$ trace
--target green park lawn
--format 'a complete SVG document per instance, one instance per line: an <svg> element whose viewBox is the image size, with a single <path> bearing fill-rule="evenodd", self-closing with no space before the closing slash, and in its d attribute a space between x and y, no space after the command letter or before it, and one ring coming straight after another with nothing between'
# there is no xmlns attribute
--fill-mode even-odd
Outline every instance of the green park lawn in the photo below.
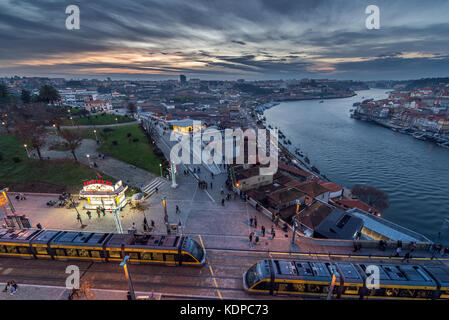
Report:
<svg viewBox="0 0 449 320"><path fill-rule="evenodd" d="M108 128L101 128L97 129L97 137L102 142L98 151L120 160L158 175L160 174L160 162L159 158L155 156L153 148L148 142L147 138L144 132L136 123L135 125L123 126ZM92 132L88 132L87 137L94 138ZM132 135L128 139L128 134ZM133 141L134 139L138 139L138 141Z"/></svg>
<svg viewBox="0 0 449 320"><path fill-rule="evenodd" d="M100 114L91 114L87 116L74 116L73 119L73 123L76 127L76 125L104 125L120 123L124 123L131 122L135 121L135 119L125 116L110 114L102 113ZM66 119L63 124L71 126L72 124L72 120Z"/></svg>
<svg viewBox="0 0 449 320"><path fill-rule="evenodd" d="M64 188L68 191L80 190L83 180L91 179L95 179L97 171L91 169L83 164L77 163L72 160L39 160L27 158L25 149L20 141L9 135L0 135L0 161L2 165L0 167L0 187L10 187L16 185L26 185L34 183L48 184ZM33 190L33 192L48 192L48 190ZM106 180L111 178L101 174ZM12 191L14 191L14 187L11 187Z"/></svg>

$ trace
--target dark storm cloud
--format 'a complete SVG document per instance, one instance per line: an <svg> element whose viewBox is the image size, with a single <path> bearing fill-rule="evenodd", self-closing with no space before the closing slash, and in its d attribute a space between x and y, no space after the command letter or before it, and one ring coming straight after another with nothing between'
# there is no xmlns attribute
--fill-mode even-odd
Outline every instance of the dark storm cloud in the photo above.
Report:
<svg viewBox="0 0 449 320"><path fill-rule="evenodd" d="M274 0L198 0L194 1L174 0L98 0L94 1L48 0L1 0L0 5L0 75L5 74L61 73L68 74L97 74L106 69L127 72L147 72L199 74L208 76L229 75L271 78L280 76L293 77L314 76L381 78L386 74L394 78L412 76L418 70L424 75L449 73L446 56L449 52L449 24L444 14L449 8L448 1L439 0L427 1L376 1L381 10L381 30L369 30L365 28L365 8L372 1L358 0L353 1L335 0L306 1ZM79 5L81 12L81 30L65 30L65 7L71 4ZM125 52L155 59L149 60L111 61L118 53ZM85 58L92 53L109 60L103 63ZM59 62L52 64L51 60L57 57Z"/></svg>

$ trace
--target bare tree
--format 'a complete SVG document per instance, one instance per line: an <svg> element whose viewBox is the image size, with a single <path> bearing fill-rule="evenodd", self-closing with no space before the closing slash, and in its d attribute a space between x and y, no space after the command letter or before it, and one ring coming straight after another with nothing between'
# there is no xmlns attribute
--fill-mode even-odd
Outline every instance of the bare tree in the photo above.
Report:
<svg viewBox="0 0 449 320"><path fill-rule="evenodd" d="M389 208L389 195L384 192L371 186L366 186L355 184L351 191L352 194L362 201L382 212Z"/></svg>
<svg viewBox="0 0 449 320"><path fill-rule="evenodd" d="M19 123L16 132L15 130L15 135L19 137L24 143L30 144L32 148L36 149L39 159L42 160L42 157L40 149L45 143L45 139L46 131L44 125L40 122L36 122L29 121L27 122L23 122Z"/></svg>
<svg viewBox="0 0 449 320"><path fill-rule="evenodd" d="M67 144L70 149L75 161L78 161L77 156L76 158L75 150L80 146L83 139L78 133L73 130L62 130L60 134L63 139L66 140Z"/></svg>

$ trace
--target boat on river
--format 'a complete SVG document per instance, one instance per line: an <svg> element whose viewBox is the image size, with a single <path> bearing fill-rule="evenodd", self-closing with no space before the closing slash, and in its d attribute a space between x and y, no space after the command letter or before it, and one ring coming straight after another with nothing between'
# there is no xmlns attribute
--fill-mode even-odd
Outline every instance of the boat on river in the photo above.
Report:
<svg viewBox="0 0 449 320"><path fill-rule="evenodd" d="M426 135L423 133L422 133L417 132L412 135L415 139L416 139L424 141L428 140L427 139Z"/></svg>

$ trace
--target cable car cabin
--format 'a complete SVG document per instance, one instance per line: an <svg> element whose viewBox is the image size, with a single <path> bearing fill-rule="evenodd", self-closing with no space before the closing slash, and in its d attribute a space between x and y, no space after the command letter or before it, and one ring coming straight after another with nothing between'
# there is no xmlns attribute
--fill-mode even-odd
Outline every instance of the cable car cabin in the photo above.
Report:
<svg viewBox="0 0 449 320"><path fill-rule="evenodd" d="M54 259L52 252L54 252L49 248L50 241L63 232L64 231L50 230L43 230L34 237L30 240L32 250L35 258L40 259Z"/></svg>
<svg viewBox="0 0 449 320"><path fill-rule="evenodd" d="M0 234L0 256L21 257L30 259L34 258L34 255L30 245L30 239L32 238L41 231L36 229L27 229L23 230L9 229L1 229Z"/></svg>
<svg viewBox="0 0 449 320"><path fill-rule="evenodd" d="M425 266L424 268L432 277L437 283L438 288L437 292L434 297L436 299L449 299L449 269L442 266Z"/></svg>
<svg viewBox="0 0 449 320"><path fill-rule="evenodd" d="M108 260L113 261L120 261L127 255L131 258L128 260L132 263L149 263L171 265L203 265L205 262L205 252L197 243L188 237L182 237L174 235L150 235L114 234L109 240L106 248Z"/></svg>
<svg viewBox="0 0 449 320"><path fill-rule="evenodd" d="M49 242L50 253L56 260L85 260L97 262L102 262L106 261L104 250L104 246L109 238L111 234L107 233L77 232L75 231L63 231L57 235Z"/></svg>
<svg viewBox="0 0 449 320"><path fill-rule="evenodd" d="M437 284L427 272L421 266L413 265L377 265L379 268L379 289L366 289L366 298L371 299L433 299L437 290ZM357 264L366 279L370 274L367 274L366 269L368 265L364 264Z"/></svg>

